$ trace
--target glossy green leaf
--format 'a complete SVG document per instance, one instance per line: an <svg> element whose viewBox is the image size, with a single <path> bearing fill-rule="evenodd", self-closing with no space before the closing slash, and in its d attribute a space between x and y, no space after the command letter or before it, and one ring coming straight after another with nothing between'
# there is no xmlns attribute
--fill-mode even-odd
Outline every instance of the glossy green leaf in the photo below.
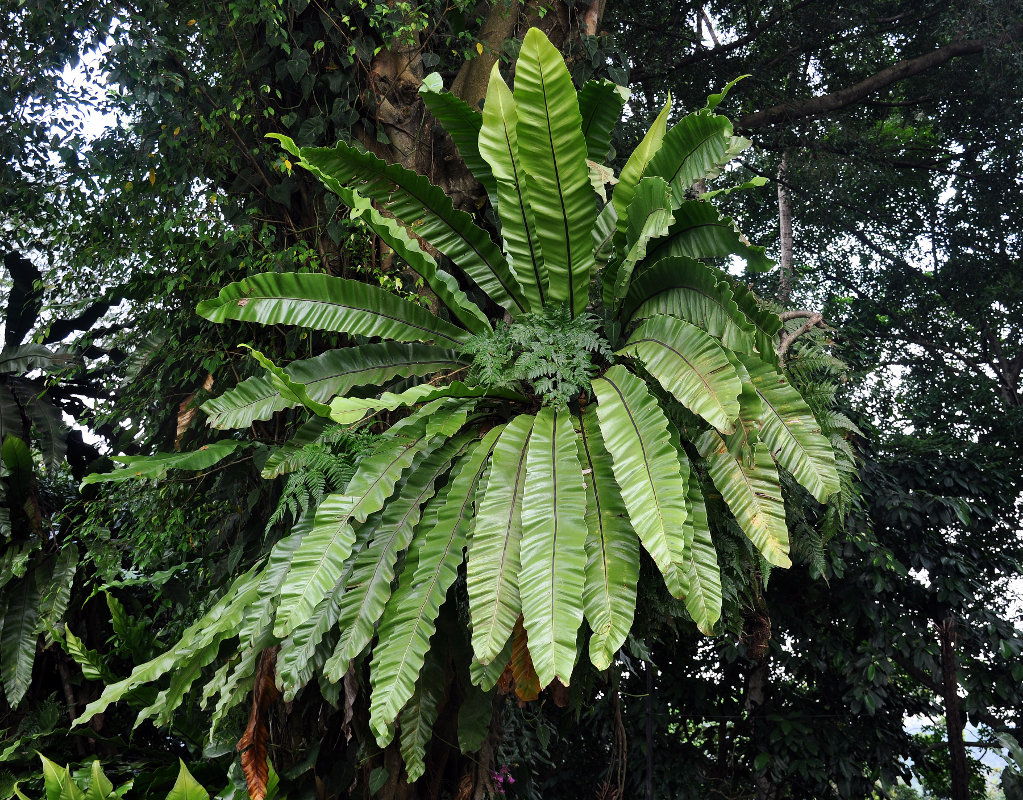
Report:
<svg viewBox="0 0 1023 800"><path fill-rule="evenodd" d="M585 520L586 494L578 453L577 437L567 408L544 407L537 413L528 445L521 515L520 564L518 583L524 626L528 636L528 647L541 687L545 687L557 677L565 686L569 685L575 661L577 632L583 617L583 598L587 529Z"/></svg>
<svg viewBox="0 0 1023 800"><path fill-rule="evenodd" d="M318 667L322 667L327 658L327 654L318 652L324 650L324 640L330 630L337 625L339 616L339 596L342 582L340 578L332 590L323 597L314 609L312 614L292 631L290 635L280 643L276 665L276 680L285 703L294 700L299 690L309 682Z"/></svg>
<svg viewBox="0 0 1023 800"><path fill-rule="evenodd" d="M216 298L199 303L196 313L216 323L230 319L265 324L284 324L370 337L379 337L399 341L423 341L456 347L466 340L467 333L430 313L428 309L397 297L388 291L362 282L313 273L264 273L227 285Z"/></svg>
<svg viewBox="0 0 1023 800"><path fill-rule="evenodd" d="M47 800L84 800L84 794L74 781L70 771L67 767L62 767L39 753L42 764L45 798Z"/></svg>
<svg viewBox="0 0 1023 800"><path fill-rule="evenodd" d="M131 480L159 480L164 478L170 469L204 470L218 463L233 453L243 443L233 440L221 440L204 445L197 450L183 453L165 453L152 456L111 456L112 460L125 466L109 473L93 473L83 478L82 485L104 482L119 482Z"/></svg>
<svg viewBox="0 0 1023 800"><path fill-rule="evenodd" d="M623 305L622 316L624 320L637 321L660 314L665 314L685 320L721 340L724 347L735 351L752 354L756 352L753 325L735 304L729 282L720 279L721 271L687 257L671 257L663 259L640 273L633 279Z"/></svg>
<svg viewBox="0 0 1023 800"><path fill-rule="evenodd" d="M104 773L98 759L92 762L90 770L90 775L89 784L85 792L84 800L107 800L107 798L112 796L116 797L113 785Z"/></svg>
<svg viewBox="0 0 1023 800"><path fill-rule="evenodd" d="M299 165L309 170L332 190L338 186L348 188L383 205L412 232L440 251L497 303L514 315L525 309L522 294L499 248L485 231L476 225L467 213L454 209L449 197L425 177L396 164L387 164L377 157L344 142L339 142L332 148L301 148Z"/></svg>
<svg viewBox="0 0 1023 800"><path fill-rule="evenodd" d="M273 386L281 395L284 400L292 404L303 406L318 416L330 416L330 407L311 398L304 384L293 380L284 370L263 354L250 346L242 344L242 347L248 350L255 359L267 372L267 376Z"/></svg>
<svg viewBox="0 0 1023 800"><path fill-rule="evenodd" d="M618 351L620 355L631 355L641 360L647 371L681 403L724 433L732 433L739 410L738 396L741 390L740 380L721 345L708 333L680 319L668 316L655 316L643 322L631 335L625 347Z"/></svg>
<svg viewBox="0 0 1023 800"><path fill-rule="evenodd" d="M775 263L765 255L764 248L750 246L730 218L720 216L716 208L709 202L690 200L681 203L674 211L674 220L667 235L653 243L647 252L647 259L650 264L671 256L685 256L696 259L723 257L738 255L745 259L749 269L756 271L770 270Z"/></svg>
<svg viewBox="0 0 1023 800"><path fill-rule="evenodd" d="M375 413L382 410L393 410L404 407L426 403L442 398L481 398L487 396L518 400L526 400L523 396L509 390L479 386L467 386L459 380L447 385L420 384L397 394L386 392L375 398L336 398L330 404L330 415L333 420L342 424L350 424L362 419L369 413Z"/></svg>
<svg viewBox="0 0 1023 800"><path fill-rule="evenodd" d="M517 115L514 98L495 63L491 76L479 139L479 151L491 167L496 180L497 198L497 209L501 223L505 250L531 310L540 310L549 290L549 280L536 227L536 221L529 200L529 177L520 164L517 131Z"/></svg>
<svg viewBox="0 0 1023 800"><path fill-rule="evenodd" d="M88 704L74 724L83 724L115 702L140 686L155 681L183 664L187 664L194 656L230 635L237 635L238 626L259 598L259 577L254 567L235 579L222 597L216 602L195 622L185 630L176 644L170 649L147 662L136 666L128 677L119 681L107 683L100 698Z"/></svg>
<svg viewBox="0 0 1023 800"><path fill-rule="evenodd" d="M631 93L627 87L620 86L606 79L598 81L589 81L578 91L578 100L582 124L582 130L587 146L587 158L601 165L606 161L610 147L613 129L621 117L622 110Z"/></svg>
<svg viewBox="0 0 1023 800"><path fill-rule="evenodd" d="M475 333L482 333L491 329L488 319L476 304L468 298L454 277L438 267L437 263L431 255L423 251L418 241L401 223L378 212L369 198L363 197L353 190L337 185L332 188L352 210L352 218L361 220L416 273L421 276L426 284L437 296L441 302L463 326Z"/></svg>
<svg viewBox="0 0 1023 800"><path fill-rule="evenodd" d="M677 597L685 596L686 584L683 566L673 562L669 538L681 536L686 517L685 496L688 476L668 433L669 422L642 380L620 365L614 365L599 379L593 381L592 387L598 401L597 412L602 439L612 459L613 471L633 528L663 574L669 591Z"/></svg>
<svg viewBox="0 0 1023 800"><path fill-rule="evenodd" d="M477 686L487 693L497 684L510 660L512 651L513 638L508 638L504 647L495 659L486 664L473 657L470 663L470 678L472 685Z"/></svg>
<svg viewBox="0 0 1023 800"><path fill-rule="evenodd" d="M605 269L603 279L603 298L605 306L615 308L626 295L635 268L645 257L651 240L667 235L672 219L670 191L666 183L661 178L642 178L628 208L625 233L616 237L615 248L621 250L621 260L617 265L613 262Z"/></svg>
<svg viewBox="0 0 1023 800"><path fill-rule="evenodd" d="M518 147L523 167L530 176L529 197L550 283L550 300L566 304L573 315L584 312L588 301L590 274L594 264L590 234L596 218L596 198L590 185L586 157L587 150L576 93L562 55L537 28L530 28L523 40L516 66L514 96L518 118L517 131Z"/></svg>
<svg viewBox="0 0 1023 800"><path fill-rule="evenodd" d="M792 564L788 555L789 543L780 483L775 465L766 447L754 446L752 454L734 454L718 432L711 430L701 435L695 443L700 454L707 462L709 475L740 527L769 563L786 568Z"/></svg>
<svg viewBox="0 0 1023 800"><path fill-rule="evenodd" d="M16 708L24 697L32 680L32 671L37 647L39 614L39 594L34 575L29 573L5 590L6 599L0 632L0 673L6 698L11 708Z"/></svg>
<svg viewBox="0 0 1023 800"><path fill-rule="evenodd" d="M429 111L451 137L462 159L473 175L484 187L490 197L496 196L496 184L493 172L480 151L479 136L483 120L481 114L460 98L448 91L441 91L440 80L430 81L431 76L427 76L419 90L420 95ZM439 79L438 73L432 73Z"/></svg>
<svg viewBox="0 0 1023 800"><path fill-rule="evenodd" d="M645 176L659 176L669 183L676 207L685 201L687 192L698 180L716 177L724 164L732 158L732 126L727 118L709 113L699 112L683 118L666 132L661 146L645 172Z"/></svg>
<svg viewBox="0 0 1023 800"><path fill-rule="evenodd" d="M608 669L617 651L626 640L634 620L639 574L639 541L629 522L628 512L615 479L611 457L603 443L595 408L591 404L583 410L579 440L579 459L582 465L587 494L585 519L587 525L585 583L582 597L585 616L592 632L589 644L590 660L598 670Z"/></svg>
<svg viewBox="0 0 1023 800"><path fill-rule="evenodd" d="M685 600L687 610L701 632L708 636L713 634L714 625L721 615L722 599L721 577L715 548L711 535L705 501L697 477L692 475L687 495L687 505L690 511L687 523L692 525L694 535L689 551L690 558L687 562L688 590Z"/></svg>
<svg viewBox="0 0 1023 800"><path fill-rule="evenodd" d="M50 630L55 628L62 622L70 602L72 588L79 561L79 547L73 542L64 546L54 560L53 569L46 583L39 605L40 623L39 628L46 633L46 644L51 643Z"/></svg>
<svg viewBox="0 0 1023 800"><path fill-rule="evenodd" d="M323 403L358 386L379 385L398 377L417 377L445 371L456 372L465 368L467 360L458 351L414 343L383 342L329 351L313 358L294 362L283 368L290 379L303 385L311 400ZM235 388L204 404L202 408L209 416L209 425L218 428L243 428L258 420L270 419L275 412L297 404L284 398L267 377L258 376L239 383Z"/></svg>
<svg viewBox="0 0 1023 800"><path fill-rule="evenodd" d="M410 784L422 777L426 768L425 761L426 751L445 691L445 677L439 654L431 650L426 659L412 698L399 715L400 741L400 748L406 771L407 779Z"/></svg>
<svg viewBox="0 0 1023 800"><path fill-rule="evenodd" d="M209 800L209 794L193 777L188 770L183 761L179 759L179 772L176 781L169 794L167 795L166 800Z"/></svg>
<svg viewBox="0 0 1023 800"><path fill-rule="evenodd" d="M490 470L482 487L468 552L466 578L472 630L472 648L477 659L486 665L501 652L521 611L518 583L520 565L521 511L526 478L526 458L534 417L520 414L509 422L496 442Z"/></svg>
<svg viewBox="0 0 1023 800"><path fill-rule="evenodd" d="M731 291L737 306L753 328L755 345L761 359L777 367L778 361L775 346L775 338L784 325L778 315L762 304L748 286L736 280L730 280Z"/></svg>
<svg viewBox="0 0 1023 800"><path fill-rule="evenodd" d="M645 135L643 139L630 156L622 170L612 196L612 200L618 219L618 229L624 233L627 217L627 210L632 201L635 191L649 164L661 146L667 127L667 120L671 106L670 94L668 100Z"/></svg>

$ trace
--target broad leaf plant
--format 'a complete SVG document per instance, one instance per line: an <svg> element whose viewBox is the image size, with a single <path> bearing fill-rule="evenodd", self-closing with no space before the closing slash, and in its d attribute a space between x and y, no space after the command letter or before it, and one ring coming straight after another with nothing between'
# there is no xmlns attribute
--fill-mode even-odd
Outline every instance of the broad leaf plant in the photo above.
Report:
<svg viewBox="0 0 1023 800"><path fill-rule="evenodd" d="M723 94L669 128L670 100L617 176L602 164L628 93L609 82L590 82L577 93L561 55L535 28L522 43L512 90L495 66L481 115L428 78L422 95L489 196L501 236L486 230L424 177L342 141L330 148L300 148L280 137L291 157L337 195L434 292L438 313L371 285L321 274L258 274L232 284L197 309L208 320L298 326L348 334L361 344L281 367L254 353L267 370L204 406L215 428L244 428L290 406L310 409L314 428L396 419L361 460L344 490L325 496L261 562L242 575L171 650L109 686L82 718L87 719L139 685L171 673L167 686L141 716L165 721L226 640L238 639L237 657L224 664L206 685L202 701L214 701L214 725L247 694L261 651L278 645L277 680L287 699L316 676L328 698L357 657L370 653L371 729L384 747L400 725L410 780L423 771L422 708L431 698L429 653L443 604L467 604L474 683L489 691L507 664L513 641L527 647L541 687L570 683L583 649L596 669L607 669L633 626L642 549L703 632L712 633L722 611L721 579L705 498L715 492L769 565L789 566L789 537L778 469L785 470L821 503L840 489L835 450L805 401L781 371L774 343L783 323L747 289L706 260L743 259L755 271L772 265L715 207L702 186L748 145L714 109ZM126 473L147 475L173 465L131 458ZM268 475L286 471L287 447L267 462ZM465 591L452 591L462 573Z"/></svg>

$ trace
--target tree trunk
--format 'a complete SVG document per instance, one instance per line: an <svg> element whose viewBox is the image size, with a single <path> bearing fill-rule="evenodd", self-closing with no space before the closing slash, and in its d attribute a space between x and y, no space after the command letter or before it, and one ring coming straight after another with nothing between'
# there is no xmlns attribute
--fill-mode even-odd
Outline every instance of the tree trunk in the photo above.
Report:
<svg viewBox="0 0 1023 800"><path fill-rule="evenodd" d="M646 676L646 690L647 694L646 703L645 735L646 749L645 800L653 800L654 796L653 788L654 780L654 759L653 755L654 743L654 691L655 687L653 674L654 666L648 662L645 666Z"/></svg>
<svg viewBox="0 0 1023 800"><path fill-rule="evenodd" d="M955 617L951 615L937 623L937 627L941 651L942 685L946 714L946 727L950 761L952 800L969 800L969 792L966 754L963 736L964 726L958 692L957 667L955 651L957 625Z"/></svg>
<svg viewBox="0 0 1023 800"><path fill-rule="evenodd" d="M791 198L786 182L788 163L788 151L784 151L777 173L778 181L777 191L778 197L780 238L779 284L776 296L777 302L782 305L788 305L792 290L793 268L793 236Z"/></svg>

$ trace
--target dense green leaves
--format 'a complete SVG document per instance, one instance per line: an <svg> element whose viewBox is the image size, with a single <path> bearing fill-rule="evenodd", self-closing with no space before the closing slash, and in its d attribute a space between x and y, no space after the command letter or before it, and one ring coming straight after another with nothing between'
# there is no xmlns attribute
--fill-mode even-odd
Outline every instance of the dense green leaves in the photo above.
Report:
<svg viewBox="0 0 1023 800"><path fill-rule="evenodd" d="M456 467L456 472L443 491L429 507L421 535L415 539L398 587L381 620L378 644L374 651L371 672L372 697L370 725L379 743L384 746L393 735L392 723L410 696L436 628L436 619L449 587L455 579L470 525L473 500L491 448L501 431L495 427Z"/></svg>
<svg viewBox="0 0 1023 800"><path fill-rule="evenodd" d="M776 459L822 501L838 483L833 454L798 392L770 385L780 320L720 270L696 259L740 256L761 267L767 261L708 200L687 200L694 183L713 178L742 145L728 122L705 109L667 131L668 104L625 166L609 204L602 193L612 176L602 165L625 94L611 82L590 83L578 94L559 52L534 28L522 42L512 92L494 66L482 116L429 81L422 92L495 204L502 248L428 178L341 141L333 148L301 148L278 136L287 152L328 187L433 290L451 318L357 281L307 273L265 273L236 282L198 308L209 319L303 326L353 336L358 344L281 367L253 349L268 376L250 379L205 405L214 426L244 426L299 405L326 419L306 424L269 456L262 471L270 476L301 467L301 455L339 435L373 435L373 444L328 494L321 484L316 508L289 507L297 521L247 579L238 583L173 649L108 689L86 714L173 670L166 687L139 716L164 722L230 637L245 654L217 671L203 698L217 698L216 720L241 700L266 648L278 646L277 682L289 702L316 676L323 697L335 703L363 653L369 654L369 726L380 748L390 745L398 726L408 777L423 775L431 730L441 704L453 701L447 677L466 675L455 619L469 620L474 691L465 703L464 745L483 744L492 705L488 696L509 661L520 698L574 680L582 620L589 625L589 661L599 670L609 669L634 628L643 546L701 631L712 634L736 588L723 586L722 571L745 567L718 559L719 521L708 518L707 475L738 525L771 564L788 564L789 538ZM436 253L452 263L464 291Z"/></svg>

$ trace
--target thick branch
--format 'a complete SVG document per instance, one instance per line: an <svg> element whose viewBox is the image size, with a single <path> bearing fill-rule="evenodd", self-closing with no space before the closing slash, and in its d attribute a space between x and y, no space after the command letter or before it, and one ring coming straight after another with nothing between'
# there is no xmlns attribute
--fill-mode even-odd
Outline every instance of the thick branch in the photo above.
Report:
<svg viewBox="0 0 1023 800"><path fill-rule="evenodd" d="M958 41L923 55L901 61L851 86L832 93L809 99L787 101L767 109L744 116L738 120L737 127L746 129L764 127L780 123L790 123L799 119L822 116L849 106L888 86L936 67L958 57L979 53L990 47L1001 45L1023 36L1023 24L996 37Z"/></svg>
<svg viewBox="0 0 1023 800"><path fill-rule="evenodd" d="M478 40L484 49L478 57L468 61L463 65L452 84L451 91L475 109L485 95L491 71L501 52L504 40L513 35L520 11L518 2L507 3L502 0L492 0L489 12L478 36Z"/></svg>
<svg viewBox="0 0 1023 800"><path fill-rule="evenodd" d="M825 326L823 315L819 313L799 312L789 312L795 316L789 318L807 317L806 321L801 326L791 333L783 334L777 352L778 358L781 366L784 367L787 357L788 352L795 340L817 326Z"/></svg>

